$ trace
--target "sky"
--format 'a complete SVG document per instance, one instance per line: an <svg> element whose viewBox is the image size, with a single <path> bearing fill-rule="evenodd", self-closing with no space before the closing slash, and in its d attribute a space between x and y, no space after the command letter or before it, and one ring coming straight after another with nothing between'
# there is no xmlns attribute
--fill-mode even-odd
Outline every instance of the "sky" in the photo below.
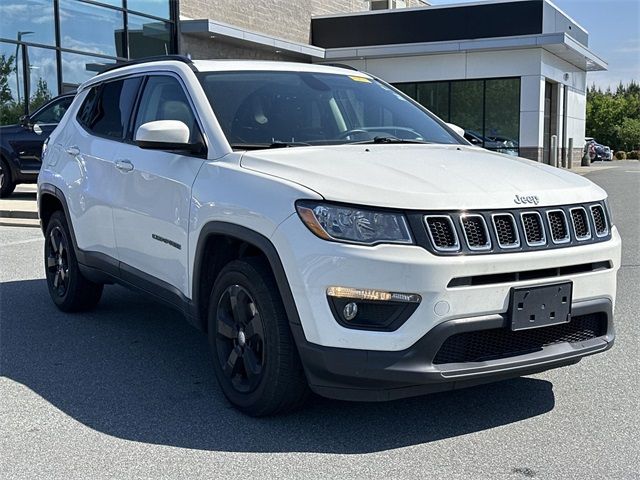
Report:
<svg viewBox="0 0 640 480"><path fill-rule="evenodd" d="M632 80L640 81L640 0L551 0L557 7L589 32L589 49L608 63L608 71L602 72L589 72L587 78L588 86L593 84L603 89L610 87L615 89L619 82L627 83ZM436 5L459 3L469 3L470 0L429 0L431 4Z"/></svg>

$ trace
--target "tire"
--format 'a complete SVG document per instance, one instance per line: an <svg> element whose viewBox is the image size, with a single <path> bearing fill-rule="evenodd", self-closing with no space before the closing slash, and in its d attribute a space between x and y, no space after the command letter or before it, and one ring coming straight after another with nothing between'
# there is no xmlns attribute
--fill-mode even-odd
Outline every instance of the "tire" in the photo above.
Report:
<svg viewBox="0 0 640 480"><path fill-rule="evenodd" d="M57 307L64 312L75 312L93 309L98 303L102 295L103 285L92 282L85 278L80 271L65 216L61 211L57 211L52 214L46 228L44 254L45 267L47 284L50 296Z"/></svg>
<svg viewBox="0 0 640 480"><path fill-rule="evenodd" d="M6 161L4 159L0 159L0 198L5 198L11 195L15 189L16 184L13 180L10 168Z"/></svg>
<svg viewBox="0 0 640 480"><path fill-rule="evenodd" d="M289 326L287 316L272 272L264 258L252 258L231 261L224 267L215 282L211 293L208 315L208 335L213 357L214 370L224 395L238 409L248 415L257 417L286 412L300 407L305 401L309 391L306 379Z"/></svg>

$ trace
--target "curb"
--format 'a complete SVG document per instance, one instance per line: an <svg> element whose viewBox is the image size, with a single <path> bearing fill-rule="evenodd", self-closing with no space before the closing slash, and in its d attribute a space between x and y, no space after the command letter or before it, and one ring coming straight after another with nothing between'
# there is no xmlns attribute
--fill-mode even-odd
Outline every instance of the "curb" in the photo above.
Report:
<svg viewBox="0 0 640 480"><path fill-rule="evenodd" d="M37 212L30 211L8 210L0 210L0 218L23 219L31 219L38 220L39 217Z"/></svg>

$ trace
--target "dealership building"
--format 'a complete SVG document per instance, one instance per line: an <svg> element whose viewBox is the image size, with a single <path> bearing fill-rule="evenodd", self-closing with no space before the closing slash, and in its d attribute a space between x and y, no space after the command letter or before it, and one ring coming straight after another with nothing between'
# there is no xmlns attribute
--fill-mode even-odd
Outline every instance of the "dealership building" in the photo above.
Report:
<svg viewBox="0 0 640 480"><path fill-rule="evenodd" d="M420 0L281 0L4 0L0 6L0 55L13 61L5 78L14 101L23 102L46 89L51 96L69 90L114 62L176 52L196 58L243 58L341 64L368 72L394 85L445 120L465 128L471 141L484 147L552 164L555 153L559 163L579 162L585 135L587 72L607 69L606 62L589 50L589 35L579 24L547 0L495 0L436 6Z"/></svg>

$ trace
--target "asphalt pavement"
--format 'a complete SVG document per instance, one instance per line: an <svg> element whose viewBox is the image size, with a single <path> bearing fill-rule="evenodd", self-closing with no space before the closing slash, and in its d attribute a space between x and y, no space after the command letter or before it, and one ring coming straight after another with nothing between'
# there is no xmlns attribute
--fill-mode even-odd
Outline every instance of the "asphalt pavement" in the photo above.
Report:
<svg viewBox="0 0 640 480"><path fill-rule="evenodd" d="M97 311L71 315L58 312L49 299L44 279L41 232L34 228L0 226L0 479L204 478L246 478L523 479L640 479L640 320L638 304L640 287L640 161L614 163L586 175L609 192L614 218L623 238L623 266L620 272L616 311L617 341L613 349L572 366L529 377L447 393L379 404L351 403L313 398L304 410L289 415L263 419L246 418L228 405L214 379L205 338L173 311L118 286L108 286Z"/></svg>

